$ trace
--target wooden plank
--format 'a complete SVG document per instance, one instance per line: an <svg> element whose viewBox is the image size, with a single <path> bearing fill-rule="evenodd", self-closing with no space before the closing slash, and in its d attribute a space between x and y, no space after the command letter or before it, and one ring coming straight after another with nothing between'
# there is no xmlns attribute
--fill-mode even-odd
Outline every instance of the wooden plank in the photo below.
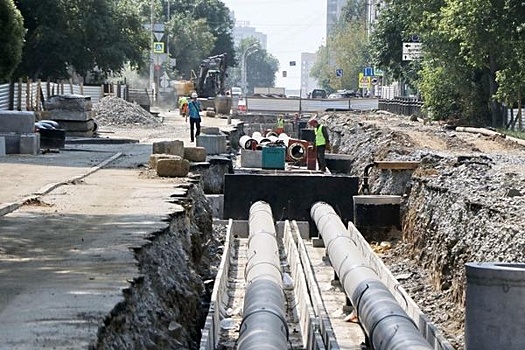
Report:
<svg viewBox="0 0 525 350"><path fill-rule="evenodd" d="M419 167L420 163L419 161L374 161L375 164L378 169L402 170L411 170L415 169Z"/></svg>

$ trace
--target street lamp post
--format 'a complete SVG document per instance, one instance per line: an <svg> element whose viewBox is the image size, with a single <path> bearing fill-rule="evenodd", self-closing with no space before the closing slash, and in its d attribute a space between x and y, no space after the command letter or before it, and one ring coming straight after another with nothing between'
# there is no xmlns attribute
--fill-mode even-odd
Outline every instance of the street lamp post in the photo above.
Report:
<svg viewBox="0 0 525 350"><path fill-rule="evenodd" d="M243 94L246 95L247 85L247 63L246 61L249 55L254 53L258 51L258 43L254 43L250 45L243 51L241 58L241 83L243 91ZM250 52L251 49L255 49L251 51Z"/></svg>

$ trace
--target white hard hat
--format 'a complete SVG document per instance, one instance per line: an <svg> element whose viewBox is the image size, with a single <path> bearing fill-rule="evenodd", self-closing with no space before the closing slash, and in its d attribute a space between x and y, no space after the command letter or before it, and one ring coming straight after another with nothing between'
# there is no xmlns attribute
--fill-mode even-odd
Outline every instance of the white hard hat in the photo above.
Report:
<svg viewBox="0 0 525 350"><path fill-rule="evenodd" d="M197 98L198 96L199 95L195 92L192 92L191 94L191 98Z"/></svg>

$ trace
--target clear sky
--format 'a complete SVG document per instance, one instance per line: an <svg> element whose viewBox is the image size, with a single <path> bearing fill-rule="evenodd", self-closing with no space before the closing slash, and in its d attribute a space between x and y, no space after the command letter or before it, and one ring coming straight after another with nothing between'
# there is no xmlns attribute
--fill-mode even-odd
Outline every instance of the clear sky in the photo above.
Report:
<svg viewBox="0 0 525 350"><path fill-rule="evenodd" d="M250 22L250 26L267 35L267 51L279 60L280 68L276 81L276 86L291 89L300 89L300 52L316 52L320 46L324 44L326 29L326 1L320 0L222 0L230 10L234 11L236 20ZM288 66L290 61L296 61L297 65L293 67ZM287 70L287 78L282 77L282 70Z"/></svg>

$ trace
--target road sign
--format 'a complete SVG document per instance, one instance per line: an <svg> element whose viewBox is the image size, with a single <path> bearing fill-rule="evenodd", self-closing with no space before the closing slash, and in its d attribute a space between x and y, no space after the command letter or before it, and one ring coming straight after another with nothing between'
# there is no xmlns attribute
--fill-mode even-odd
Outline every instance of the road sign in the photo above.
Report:
<svg viewBox="0 0 525 350"><path fill-rule="evenodd" d="M154 32L154 35L157 40L157 41L161 41L164 35L164 33L160 32Z"/></svg>
<svg viewBox="0 0 525 350"><path fill-rule="evenodd" d="M418 60L422 58L422 44L420 43L408 42L404 42L402 48L402 57L403 61L414 60Z"/></svg>
<svg viewBox="0 0 525 350"><path fill-rule="evenodd" d="M371 67L365 67L363 70L364 77L365 76L372 76L376 75L374 73L374 69Z"/></svg>
<svg viewBox="0 0 525 350"><path fill-rule="evenodd" d="M290 61L289 64L291 66L296 66L296 61Z"/></svg>
<svg viewBox="0 0 525 350"><path fill-rule="evenodd" d="M164 42L155 42L154 45L154 53L164 53Z"/></svg>
<svg viewBox="0 0 525 350"><path fill-rule="evenodd" d="M335 73L336 77L342 77L344 72L343 73L343 69L336 69Z"/></svg>
<svg viewBox="0 0 525 350"><path fill-rule="evenodd" d="M371 88L371 77L367 76L364 76L364 73L360 72L362 73L359 73L359 88L362 88L367 89Z"/></svg>

